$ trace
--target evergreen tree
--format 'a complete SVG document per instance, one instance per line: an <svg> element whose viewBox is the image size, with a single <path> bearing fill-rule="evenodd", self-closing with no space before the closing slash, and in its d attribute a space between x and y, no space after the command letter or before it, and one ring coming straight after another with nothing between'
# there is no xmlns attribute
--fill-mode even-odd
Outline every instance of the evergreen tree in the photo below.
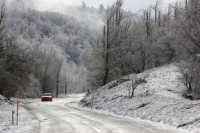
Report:
<svg viewBox="0 0 200 133"><path fill-rule="evenodd" d="M102 5L104 4L100 4L99 7L98 12L99 10L99 14L102 14L105 10L104 6Z"/></svg>
<svg viewBox="0 0 200 133"><path fill-rule="evenodd" d="M84 1L82 3L82 8L85 9L86 7L86 5Z"/></svg>

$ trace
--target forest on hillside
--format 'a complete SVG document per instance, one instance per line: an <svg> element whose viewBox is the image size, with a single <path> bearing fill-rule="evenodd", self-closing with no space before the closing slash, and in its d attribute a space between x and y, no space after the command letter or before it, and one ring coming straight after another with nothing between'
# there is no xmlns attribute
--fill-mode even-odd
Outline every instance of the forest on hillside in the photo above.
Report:
<svg viewBox="0 0 200 133"><path fill-rule="evenodd" d="M74 17L52 12L42 12L32 9L24 9L17 5L14 9L6 8L6 1L0 4L2 13L1 18L1 27L2 39L2 44L4 55L2 58L2 72L6 71L2 76L0 93L8 97L12 96L29 97L38 97L44 92L52 92L56 96L59 94L76 93L85 92L87 86L86 79L86 69L84 66L84 60L86 60L88 51L91 49L91 46L94 41L97 34L96 30L92 30L85 24L80 22ZM10 47L11 53L7 53L8 49L4 49L5 45ZM76 8L80 10L84 10L81 6ZM12 71L7 67L12 66ZM11 59L13 63L8 63ZM9 42L5 42L8 38ZM13 56L12 58L6 56ZM16 53L18 49L19 53ZM19 78L19 81L15 80Z"/></svg>
<svg viewBox="0 0 200 133"><path fill-rule="evenodd" d="M133 73L139 73L152 68L175 62L179 63L180 79L188 89L188 93L200 94L199 74L200 70L199 67L200 33L200 11L199 13L200 5L200 1L194 0L177 1L170 4L169 5L166 11L161 9L161 1L157 0L154 5L148 6L150 7L141 11L140 18L134 19L135 13L127 14L122 7L124 2L121 0L117 0L114 4L108 7L105 12L105 22L104 27L98 38L94 49L90 53L87 67L89 78L89 82L91 89L96 89L112 81L123 77Z"/></svg>
<svg viewBox="0 0 200 133"><path fill-rule="evenodd" d="M193 0L177 1L170 4L166 10L161 10L161 1L157 0L154 5L152 5L138 13L127 12L123 8L123 0L117 0L111 5L106 8L101 4L98 9L91 7L87 7L86 3L83 2L82 6L75 7L71 6L63 10L63 14L52 12L41 12L31 8L31 1L25 1L21 0L13 1L8 6L5 0L4 0L0 4L0 77L0 94L10 97L18 96L25 97L38 97L45 92L51 92L56 96L69 93L90 92L112 81L133 73L140 73L148 69L160 66L174 62L178 62L181 74L180 79L188 89L188 92L193 92L198 94L200 92L199 75L199 53L200 41L199 37L200 33L200 11L199 13L200 3L198 0Z"/></svg>

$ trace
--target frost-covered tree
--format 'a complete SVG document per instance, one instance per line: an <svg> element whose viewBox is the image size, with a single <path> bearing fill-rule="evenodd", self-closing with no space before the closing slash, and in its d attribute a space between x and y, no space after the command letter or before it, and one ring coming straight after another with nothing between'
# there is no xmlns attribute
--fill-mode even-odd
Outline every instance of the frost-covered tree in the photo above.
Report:
<svg viewBox="0 0 200 133"><path fill-rule="evenodd" d="M105 11L104 5L102 4L100 4L98 10L99 14L103 14Z"/></svg>
<svg viewBox="0 0 200 133"><path fill-rule="evenodd" d="M175 56L175 50L174 45L176 38L172 35L172 31L166 29L170 28L170 24L172 19L172 9L170 6L167 13L162 13L159 7L159 1L157 1L155 5L143 11L143 15L133 14L129 12L125 12L122 8L123 1L117 0L112 6L108 7L106 11L105 25L103 31L97 40L95 47L94 47L90 58L93 57L90 61L90 67L89 71L90 75L89 76L93 77L91 81L89 77L89 80L94 88L98 86L104 85L110 81L114 80L128 74L141 72L145 70L153 67L157 67L166 63L169 63L173 61ZM153 15L153 10L154 12L157 15ZM98 78L94 78L96 74ZM167 21L165 20L166 18L167 15Z"/></svg>
<svg viewBox="0 0 200 133"><path fill-rule="evenodd" d="M87 28L84 24L81 24L74 18L62 15L58 13L43 12L39 12L35 10L28 9L23 11L17 10L13 11L11 10L8 17L8 27L9 31L12 31L11 34L18 34L19 38L28 48L34 60L33 71L34 76L40 81L41 87L41 92L53 92L56 96L56 88L58 88L59 92L65 93L62 90L65 85L64 81L62 81L64 77L61 73L58 73L57 61L62 58L66 61L63 61L62 70L65 66L68 70L67 75L72 80L76 80L75 75L80 76L80 80L81 84L77 85L78 92L83 91L87 83L82 85L82 83L86 82L86 78L82 78L86 72L84 66L82 65L87 58L87 54L89 50L94 39L93 39L96 33ZM68 93L73 92L73 88L75 81L68 82ZM59 74L59 79L57 78ZM56 82L59 81L59 84Z"/></svg>
<svg viewBox="0 0 200 133"><path fill-rule="evenodd" d="M84 1L82 3L82 8L85 9L86 7L86 5Z"/></svg>
<svg viewBox="0 0 200 133"><path fill-rule="evenodd" d="M174 6L174 20L172 24L173 28L175 29L173 33L174 33L175 37L176 35L177 47L182 50L177 50L179 59L183 62L179 65L181 76L180 78L190 93L194 93L199 95L200 90L199 79L199 62L200 44L199 46L200 38L199 39L200 32L199 28L200 24L200 20L199 18L200 14L199 10L200 2L197 0L187 0L183 2L177 2Z"/></svg>
<svg viewBox="0 0 200 133"><path fill-rule="evenodd" d="M117 0L115 3L106 10L106 17L105 24L103 29L103 33L101 34L97 40L95 45L93 45L93 50L91 54L89 68L88 66L89 72L89 77L90 85L94 88L99 86L104 85L115 78L117 78L121 76L127 72L127 70L125 70L126 65L124 61L125 61L128 47L129 49L129 45L130 39L129 41L130 36L129 32L131 20L129 17L126 17L122 8L122 2L121 0ZM95 77L94 79L95 75L99 75L96 78Z"/></svg>
<svg viewBox="0 0 200 133"><path fill-rule="evenodd" d="M32 60L29 55L28 51L21 41L18 41L16 37L12 35L9 34L7 26L7 19L8 15L6 11L6 5L5 1L1 1L0 4L0 61L1 65L0 88L0 94L4 95L7 97L14 96L17 90L18 89L24 85L24 82L28 82L29 79L28 76L31 72L31 62Z"/></svg>

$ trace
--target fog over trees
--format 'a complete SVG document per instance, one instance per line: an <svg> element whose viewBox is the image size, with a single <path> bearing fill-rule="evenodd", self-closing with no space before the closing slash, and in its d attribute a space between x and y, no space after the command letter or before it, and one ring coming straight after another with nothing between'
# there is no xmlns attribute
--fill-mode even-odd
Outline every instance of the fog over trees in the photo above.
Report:
<svg viewBox="0 0 200 133"><path fill-rule="evenodd" d="M40 12L33 9L22 9L6 10L6 1L1 2L1 12L2 10L1 19L1 33L2 37L1 41L9 40L1 43L7 45L11 46L8 60L14 59L13 64L7 64L8 62L4 65L11 65L12 68L2 68L3 70L8 69L6 72L20 74L19 76L24 79L20 79L20 83L16 84L12 81L5 79L6 77L2 77L2 80L6 80L8 83L1 81L2 85L6 88L1 87L1 94L8 96L6 97L13 96L18 96L18 95L30 97L36 97L40 96L44 92L52 92L56 97L59 94L68 93L72 93L84 92L87 86L85 74L86 70L83 64L87 57L87 52L90 50L91 46L95 39L97 32L88 28L85 24L78 22L75 18L63 15L58 13L48 12ZM18 62L17 56L23 59L19 59L19 64L17 64ZM6 84L14 85L10 88ZM6 78L10 78L8 73L4 75L9 77ZM19 78L17 74L15 78ZM20 65L25 65L24 68ZM14 68L16 64L16 69ZM2 48L3 50L6 48ZM9 50L5 50L6 52Z"/></svg>
<svg viewBox="0 0 200 133"><path fill-rule="evenodd" d="M118 0L106 8L101 4L98 9L91 7L87 7L87 3L84 2L78 7L69 6L63 10L63 14L52 12L41 12L31 8L35 5L29 1L18 0L16 1L11 1L9 5L5 1L1 1L0 6L0 73L0 93L8 97L12 96L31 97L38 97L45 92L52 92L56 97L60 94L86 92L90 92L112 81L133 73L139 73L145 70L174 62L180 62L180 79L186 86L189 92L193 92L199 94L200 90L199 79L199 53L200 41L199 37L200 21L200 14L199 10L200 4L199 0L192 0L178 1L170 4L166 11L161 8L161 1L157 0L154 5L152 5L138 13L127 12L123 8L123 0Z"/></svg>

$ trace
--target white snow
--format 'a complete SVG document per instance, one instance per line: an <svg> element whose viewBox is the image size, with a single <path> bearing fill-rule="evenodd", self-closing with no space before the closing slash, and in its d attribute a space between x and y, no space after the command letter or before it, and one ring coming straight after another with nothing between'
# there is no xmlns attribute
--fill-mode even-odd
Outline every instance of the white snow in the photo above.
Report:
<svg viewBox="0 0 200 133"><path fill-rule="evenodd" d="M32 115L23 108L21 107L19 107L19 122L17 126L16 123L16 104L13 104L10 102L4 97L0 95L0 133L33 133L37 131L39 125L39 121L35 119ZM15 118L14 125L12 125L12 113L13 109L15 112Z"/></svg>
<svg viewBox="0 0 200 133"><path fill-rule="evenodd" d="M141 84L135 91L135 97L131 99L128 98L128 91L131 86L131 81L127 81L119 84L113 87L112 87L114 82L116 83L116 81L112 82L100 88L89 95L82 99L79 105L82 107L86 107L91 108L92 97L94 94L94 109L103 111L107 111L115 114L119 116L128 117L148 121L154 122L171 126L177 128L186 130L192 132L200 133L200 100L193 101L183 98L182 96L186 91L186 89L182 83L178 80L179 74L178 69L174 63L170 65L166 65L162 67L156 68L149 70L137 75L137 77L142 77L148 75L147 79L147 83ZM131 77L132 75L128 76Z"/></svg>

